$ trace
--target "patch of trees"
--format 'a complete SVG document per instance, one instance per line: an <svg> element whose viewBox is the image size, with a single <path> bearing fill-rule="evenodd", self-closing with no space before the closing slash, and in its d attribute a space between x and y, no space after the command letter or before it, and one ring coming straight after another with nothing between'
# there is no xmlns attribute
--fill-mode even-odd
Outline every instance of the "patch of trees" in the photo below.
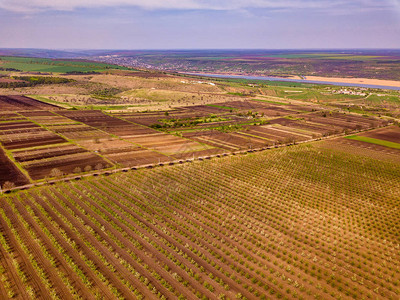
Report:
<svg viewBox="0 0 400 300"><path fill-rule="evenodd" d="M6 71L19 72L23 72L21 70L13 68L6 68L0 67L0 71Z"/></svg>
<svg viewBox="0 0 400 300"><path fill-rule="evenodd" d="M12 78L25 81L30 83L34 85L43 84L60 84L64 83L75 82L75 80L71 79L64 78L58 77L50 77L32 76L17 76Z"/></svg>
<svg viewBox="0 0 400 300"><path fill-rule="evenodd" d="M109 98L113 98L119 93L123 91L117 88L102 88L104 89L99 89L94 91L92 94L93 97L101 100Z"/></svg>
<svg viewBox="0 0 400 300"><path fill-rule="evenodd" d="M189 118L177 119L172 118L170 119L160 119L159 122L161 123L157 123L150 125L150 127L155 129L170 128L189 127L193 127L199 124L226 121L227 119L213 115L209 115L211 116L194 119ZM165 115L168 116L168 112L165 112Z"/></svg>
<svg viewBox="0 0 400 300"><path fill-rule="evenodd" d="M12 79L20 80L21 81L11 82L0 82L0 88L9 88L26 87L30 87L43 84L62 84L72 82L76 82L74 81L76 80L57 77L52 77L32 76L13 76Z"/></svg>
<svg viewBox="0 0 400 300"><path fill-rule="evenodd" d="M16 81L18 82L0 82L0 88L11 88L24 87L29 86L27 82L20 82Z"/></svg>

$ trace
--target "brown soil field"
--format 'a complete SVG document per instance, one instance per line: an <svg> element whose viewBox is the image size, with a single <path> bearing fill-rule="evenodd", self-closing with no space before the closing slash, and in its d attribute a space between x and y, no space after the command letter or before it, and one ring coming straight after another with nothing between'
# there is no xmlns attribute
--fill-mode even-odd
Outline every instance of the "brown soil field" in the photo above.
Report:
<svg viewBox="0 0 400 300"><path fill-rule="evenodd" d="M203 131L199 132L192 132L184 133L183 136L204 143L208 144L212 146L228 150L229 151L233 151L241 149L247 149L254 148L263 147L268 145L268 141L258 138L254 138L242 134L234 133L226 133L218 131Z"/></svg>
<svg viewBox="0 0 400 300"><path fill-rule="evenodd" d="M299 129L303 129L308 131L313 132L316 134L323 134L324 132L328 132L330 128L328 126L324 126L321 124L312 124L309 122L304 121L306 120L295 120L283 118L277 118L279 119L274 119L269 122L272 124L279 124L287 127L291 127Z"/></svg>
<svg viewBox="0 0 400 300"><path fill-rule="evenodd" d="M84 140L88 139L92 140L101 139L111 138L110 134L89 126L82 124L69 124L67 125L59 125L49 126L48 128L53 131L57 133L61 134L67 138L75 140Z"/></svg>
<svg viewBox="0 0 400 300"><path fill-rule="evenodd" d="M181 153L173 154L173 157L180 160L190 159L197 158L204 158L213 155L223 154L227 152L225 149L219 148L212 148L214 149L200 150L201 151L185 152Z"/></svg>
<svg viewBox="0 0 400 300"><path fill-rule="evenodd" d="M0 135L4 136L7 138L12 139L13 137L24 136L27 134L39 134L44 133L47 131L43 128L39 127L33 127L31 128L24 128L8 130L2 130L0 131Z"/></svg>
<svg viewBox="0 0 400 300"><path fill-rule="evenodd" d="M58 136L52 136L54 137L49 137L41 138L43 137L31 138L26 138L22 140L10 141L2 141L3 146L7 149L10 150L15 150L25 148L35 147L40 146L56 144L63 143L67 141Z"/></svg>
<svg viewBox="0 0 400 300"><path fill-rule="evenodd" d="M138 147L127 149L114 149L107 151L103 152L102 155L114 163L129 167L144 165L151 164L155 164L167 162L172 160L172 158L156 152Z"/></svg>
<svg viewBox="0 0 400 300"><path fill-rule="evenodd" d="M216 141L211 138L213 135L218 135L218 131L203 131L201 132L184 132L183 135L184 137L204 143L206 143L212 146L217 147L224 149L228 151L232 151L239 150L239 148L234 144L229 143L229 142L225 143L219 142Z"/></svg>
<svg viewBox="0 0 400 300"><path fill-rule="evenodd" d="M347 129L350 130L356 130L372 128L378 126L385 125L389 122L379 119L372 117L366 117L347 114L320 112L315 112L315 113L296 115L296 119L297 118L303 119L311 123L320 124L324 125L329 126L335 131L339 130L339 131Z"/></svg>
<svg viewBox="0 0 400 300"><path fill-rule="evenodd" d="M0 147L0 187L2 187L5 182L8 181L13 183L17 186L19 185L23 185L29 183L29 181L26 177L14 164L7 156L4 152Z"/></svg>
<svg viewBox="0 0 400 300"><path fill-rule="evenodd" d="M4 112L0 112L0 121L15 121L24 120L26 119L20 116L20 115L16 113Z"/></svg>
<svg viewBox="0 0 400 300"><path fill-rule="evenodd" d="M50 158L55 157L62 155L66 155L80 153L85 152L85 150L74 145L59 145L61 146L50 147L32 150L28 150L16 151L13 152L13 156L17 162L24 162L33 160Z"/></svg>
<svg viewBox="0 0 400 300"><path fill-rule="evenodd" d="M59 107L36 100L25 96L14 95L12 96L0 96L0 110L3 111L18 111L35 109L39 109L54 110L59 109Z"/></svg>
<svg viewBox="0 0 400 300"><path fill-rule="evenodd" d="M45 116L49 117L53 117L57 116L50 111L42 110L35 110L33 111L23 111L19 113L24 116L29 118L34 117L45 117Z"/></svg>
<svg viewBox="0 0 400 300"><path fill-rule="evenodd" d="M45 126L52 125L62 124L63 125L72 124L76 124L76 121L63 117L54 113L50 111L30 111L28 112L24 111L26 112L21 112L20 114L26 117L35 122Z"/></svg>
<svg viewBox="0 0 400 300"><path fill-rule="evenodd" d="M312 136L295 132L288 127L280 126L275 126L266 125L262 126L250 126L242 133L255 136L259 136L267 139L271 141L276 142L287 143L291 141L298 141L307 140L312 138Z"/></svg>
<svg viewBox="0 0 400 300"><path fill-rule="evenodd" d="M134 145L128 141L113 137L106 137L108 138L92 140L94 139L90 139L80 140L79 139L78 144L91 151L97 151L101 153L117 149L115 150L130 148Z"/></svg>
<svg viewBox="0 0 400 300"><path fill-rule="evenodd" d="M192 152L196 151L205 150L211 147L199 143L195 141L190 140L181 138L176 136L163 133L154 133L156 134L139 136L127 139L128 140L143 147L155 150L168 155L172 155L177 153L188 152Z"/></svg>
<svg viewBox="0 0 400 300"><path fill-rule="evenodd" d="M108 166L108 162L104 161L101 157L90 152L80 152L82 153L59 155L55 157L31 161L26 161L21 165L27 170L29 174L32 179L37 180L42 179L46 177L54 177L51 174L52 169L56 168L65 174L73 174L75 169L75 168L79 167L81 172L83 172L86 166L90 166L91 170L95 170L97 165L100 166L101 163L101 169Z"/></svg>
<svg viewBox="0 0 400 300"><path fill-rule="evenodd" d="M390 127L389 127L378 129L360 134L358 135L363 136L370 137L372 138L379 139L396 143L400 143L400 127L398 126L392 126Z"/></svg>
<svg viewBox="0 0 400 300"><path fill-rule="evenodd" d="M304 121L297 121L286 119L279 119L275 124L280 124L280 126L273 125L249 126L244 126L244 129L228 133L224 133L216 131L183 132L183 136L208 144L215 147L219 147L227 150L256 148L274 145L275 144L284 144L308 140L321 136L323 133L328 134L331 127L322 128L308 123L304 126ZM285 125L292 124L289 126L283 126L284 123Z"/></svg>
<svg viewBox="0 0 400 300"><path fill-rule="evenodd" d="M63 111L59 114L74 120L96 128L109 133L117 135L121 137L130 136L153 133L158 133L155 130L125 121L115 117L109 116L99 111L81 111L77 112L73 111Z"/></svg>
<svg viewBox="0 0 400 300"><path fill-rule="evenodd" d="M4 122L0 123L0 130L12 130L16 129L16 130L20 129L35 128L41 128L38 125L28 121L20 121L16 122Z"/></svg>

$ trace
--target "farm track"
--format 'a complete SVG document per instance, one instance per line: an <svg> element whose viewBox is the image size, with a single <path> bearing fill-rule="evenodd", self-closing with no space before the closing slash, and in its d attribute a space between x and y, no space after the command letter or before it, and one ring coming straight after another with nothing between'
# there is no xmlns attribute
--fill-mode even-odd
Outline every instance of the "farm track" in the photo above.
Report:
<svg viewBox="0 0 400 300"><path fill-rule="evenodd" d="M0 107L1 107L0 111L12 111L38 109L48 109L50 110L59 109L59 107L51 104L44 103L40 101L24 96L14 95L16 96L0 96Z"/></svg>

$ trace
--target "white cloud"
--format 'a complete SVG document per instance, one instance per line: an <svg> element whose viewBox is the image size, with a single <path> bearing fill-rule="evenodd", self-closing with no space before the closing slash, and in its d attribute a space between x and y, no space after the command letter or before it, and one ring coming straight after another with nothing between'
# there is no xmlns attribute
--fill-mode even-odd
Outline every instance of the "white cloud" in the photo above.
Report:
<svg viewBox="0 0 400 300"><path fill-rule="evenodd" d="M324 9L346 7L373 8L393 6L393 1L400 1L398 0L379 1L365 0L286 0L281 1L273 0L0 0L0 8L11 11L20 12L36 12L48 10L63 11L69 11L81 8L118 7L124 6L129 7L138 7L144 9L154 10L158 9L189 10L233 10L257 8L276 9Z"/></svg>

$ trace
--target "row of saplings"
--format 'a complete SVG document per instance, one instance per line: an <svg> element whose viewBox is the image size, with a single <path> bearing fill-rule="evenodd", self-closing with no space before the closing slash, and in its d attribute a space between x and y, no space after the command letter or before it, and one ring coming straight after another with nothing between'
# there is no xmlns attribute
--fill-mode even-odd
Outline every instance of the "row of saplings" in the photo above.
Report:
<svg viewBox="0 0 400 300"><path fill-rule="evenodd" d="M93 167L89 165L85 166L83 169L80 167L75 167L73 171L73 173L77 174L80 173L85 172L89 172L93 170L101 170L108 167L107 164L105 167L102 163L98 163ZM65 175L67 175L59 169L58 168L54 168L50 171L49 176L51 178L60 178L64 176ZM47 180L50 178L46 177L45 180Z"/></svg>
<svg viewBox="0 0 400 300"><path fill-rule="evenodd" d="M93 170L101 170L108 167L107 164L105 167L103 164L99 163L94 166L94 169L92 166L88 165L83 168L79 167L74 168L73 173L77 174L80 173L85 172L89 172ZM49 172L49 177L45 177L46 182L47 181L51 178L61 178L66 175L66 174L59 169L58 168L54 168ZM16 187L15 183L10 181L7 181L2 184L4 185L0 185L0 192L4 192L9 191L15 188Z"/></svg>

